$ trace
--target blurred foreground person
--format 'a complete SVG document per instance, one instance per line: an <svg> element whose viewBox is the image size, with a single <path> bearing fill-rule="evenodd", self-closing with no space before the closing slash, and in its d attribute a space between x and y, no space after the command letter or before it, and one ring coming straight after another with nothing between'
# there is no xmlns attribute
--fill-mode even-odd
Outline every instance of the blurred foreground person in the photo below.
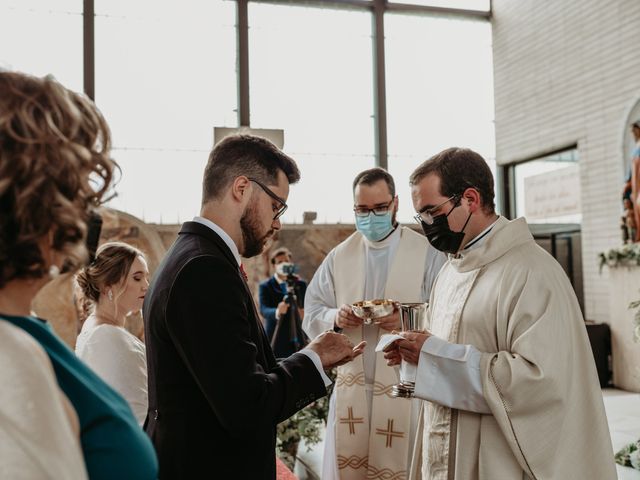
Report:
<svg viewBox="0 0 640 480"><path fill-rule="evenodd" d="M67 89L49 77L41 79L18 73L0 71L0 327L4 333L0 340L20 349L20 357L9 363L0 362L2 381L0 409L4 420L0 422L0 478L82 478L84 473L75 453L78 443L70 434L79 427L79 440L90 479L152 479L157 477L157 462L151 445L138 425L126 401L104 382L59 339L45 320L31 316L31 301L39 290L64 267L68 269L76 268L86 261L85 239L90 209L98 204L110 186L115 165L109 156L110 134L104 119L88 99ZM70 403L68 424L62 426L62 413ZM55 374L55 384L51 375L51 366Z"/></svg>

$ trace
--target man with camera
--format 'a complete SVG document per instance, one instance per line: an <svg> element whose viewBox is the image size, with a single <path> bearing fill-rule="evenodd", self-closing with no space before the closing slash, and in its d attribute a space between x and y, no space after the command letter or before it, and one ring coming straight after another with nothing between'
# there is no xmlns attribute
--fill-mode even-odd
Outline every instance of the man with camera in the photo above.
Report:
<svg viewBox="0 0 640 480"><path fill-rule="evenodd" d="M279 358L288 356L296 351L296 343L303 346L302 331L300 330L300 337L291 338L291 341L283 340L274 341L274 334L281 331L277 326L286 320L290 320L293 315L293 326L300 324L304 316L304 299L307 287L307 283L296 274L290 250L284 247L279 247L270 256L270 262L275 271L274 275L259 284L259 295L260 311L264 319L266 332L275 354ZM291 329L287 328L288 332L283 334L289 336Z"/></svg>

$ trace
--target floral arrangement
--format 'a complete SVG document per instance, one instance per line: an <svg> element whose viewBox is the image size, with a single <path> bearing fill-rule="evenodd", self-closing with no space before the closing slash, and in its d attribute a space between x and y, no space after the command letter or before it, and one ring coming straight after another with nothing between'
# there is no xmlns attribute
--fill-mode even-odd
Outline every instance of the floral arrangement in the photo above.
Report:
<svg viewBox="0 0 640 480"><path fill-rule="evenodd" d="M630 303L628 307L630 309L636 309L633 320L632 325L633 323L633 333L635 342L640 342L640 309L637 307L640 307L640 300L637 300Z"/></svg>
<svg viewBox="0 0 640 480"><path fill-rule="evenodd" d="M629 243L617 248L614 248L599 254L600 270L606 265L610 267L640 265L640 243ZM633 321L633 337L635 342L640 342L640 299L630 303L628 308L636 310Z"/></svg>
<svg viewBox="0 0 640 480"><path fill-rule="evenodd" d="M613 248L599 254L599 260L600 272L605 264L610 267L640 265L640 243L629 243L617 248Z"/></svg>
<svg viewBox="0 0 640 480"><path fill-rule="evenodd" d="M635 469L640 469L640 439L627 445L615 454L615 462L621 465L631 467Z"/></svg>
<svg viewBox="0 0 640 480"><path fill-rule="evenodd" d="M280 423L277 427L276 450L277 456L292 470L293 470L300 440L304 439L308 451L321 440L320 435L322 427L326 426L329 407L329 400L334 383L330 386L326 396L315 401L286 420ZM334 369L326 373L333 383L336 377L337 371Z"/></svg>
<svg viewBox="0 0 640 480"><path fill-rule="evenodd" d="M293 470L300 440L304 439L308 451L321 440L320 435L322 427L326 424L328 409L328 397L324 397L315 401L286 420L280 423L277 427L276 452L279 458L292 470Z"/></svg>

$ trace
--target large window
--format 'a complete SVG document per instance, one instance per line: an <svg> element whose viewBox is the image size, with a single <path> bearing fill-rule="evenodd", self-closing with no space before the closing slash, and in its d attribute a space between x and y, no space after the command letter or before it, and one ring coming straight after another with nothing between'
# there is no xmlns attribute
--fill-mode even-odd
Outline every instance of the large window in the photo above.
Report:
<svg viewBox="0 0 640 480"><path fill-rule="evenodd" d="M454 18L435 14L414 15L389 13L385 16L389 170L397 182L400 199L399 220L409 222L414 213L408 183L409 174L422 162L435 153L452 146L471 148L481 154L493 166L495 162L495 140L493 118L493 91L491 33L490 24L483 20Z"/></svg>
<svg viewBox="0 0 640 480"><path fill-rule="evenodd" d="M82 0L3 0L0 6L0 68L19 70L38 76L50 74L66 86L77 91L82 91L83 83L82 57L83 53L83 33Z"/></svg>
<svg viewBox="0 0 640 480"><path fill-rule="evenodd" d="M515 217L525 216L529 224L544 223L581 223L582 219L580 196L580 174L577 148L572 148L561 152L538 158L512 166L513 170L513 185L515 196Z"/></svg>
<svg viewBox="0 0 640 480"><path fill-rule="evenodd" d="M396 179L400 199L399 221L410 222L413 213L407 181L410 173L423 159L451 145L472 147L493 163L494 147L489 0L414 0L379 2L220 0L4 0L0 5L0 66L42 75L52 72L64 85L79 91L86 87L105 116L113 132L113 155L123 170L110 205L150 222L179 223L199 213L202 173L213 143L213 128L246 126L284 131L284 150L299 162L303 180L292 188L284 223L301 223L305 211L317 211L317 223L353 223L351 182L358 172L379 164L387 167ZM96 15L83 18L83 5Z"/></svg>
<svg viewBox="0 0 640 480"><path fill-rule="evenodd" d="M291 189L289 208L283 218L284 223L301 223L303 211L317 211L319 222L353 222L351 182L357 173L375 165L374 149L371 14L366 11L341 10L249 3L251 127L284 129L284 150L297 160L302 173L302 181Z"/></svg>
<svg viewBox="0 0 640 480"><path fill-rule="evenodd" d="M237 126L235 2L198 0L178 2L96 0L96 102L109 122L113 132L114 156L122 167L122 177L116 188L118 195L111 203L112 207L124 210L151 222L177 223L189 219L199 212L202 175L209 152L213 144L213 127L218 126Z"/></svg>
<svg viewBox="0 0 640 480"><path fill-rule="evenodd" d="M399 3L415 5L429 6L464 9L483 11L490 11L490 0L399 0L397 1L391 0L391 3Z"/></svg>

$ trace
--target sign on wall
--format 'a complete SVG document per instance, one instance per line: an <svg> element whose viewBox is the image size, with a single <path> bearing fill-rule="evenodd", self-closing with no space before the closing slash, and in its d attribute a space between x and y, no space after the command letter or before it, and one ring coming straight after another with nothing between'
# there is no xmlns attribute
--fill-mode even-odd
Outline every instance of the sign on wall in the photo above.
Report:
<svg viewBox="0 0 640 480"><path fill-rule="evenodd" d="M540 174L529 176L524 179L525 213L527 220L538 220L581 213L579 165L572 165L564 168Z"/></svg>

